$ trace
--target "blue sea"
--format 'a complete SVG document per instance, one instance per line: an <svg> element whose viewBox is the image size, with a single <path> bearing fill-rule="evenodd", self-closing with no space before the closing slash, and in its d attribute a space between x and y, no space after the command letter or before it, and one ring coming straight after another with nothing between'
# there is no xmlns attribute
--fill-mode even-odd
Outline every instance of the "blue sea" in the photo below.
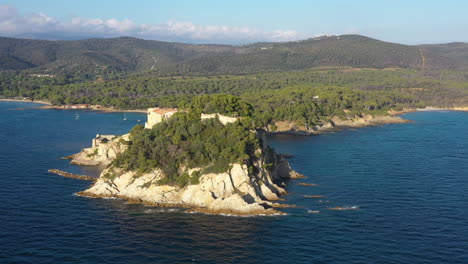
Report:
<svg viewBox="0 0 468 264"><path fill-rule="evenodd" d="M468 263L468 112L419 112L403 115L413 123L351 129L309 137L278 136L269 138L269 143L280 152L293 155L290 161L293 168L308 178L289 181L285 201L298 207L283 209L290 215L270 217L232 217L185 213L183 209L156 208L126 203L120 200L82 198L73 194L88 187L89 182L65 178L47 173L48 169L54 168L81 174L98 175L95 168L70 165L60 158L77 152L91 144L91 139L97 134L122 134L128 132L134 125L145 122L144 114L126 113L128 120L123 121L123 113L101 113L90 111L77 111L81 119L75 120L76 111L35 109L38 104L15 102L0 102L0 263L282 263ZM336 206L353 209L349 210L329 210ZM319 186L302 186L298 183L313 183ZM306 195L323 195L315 198Z"/></svg>

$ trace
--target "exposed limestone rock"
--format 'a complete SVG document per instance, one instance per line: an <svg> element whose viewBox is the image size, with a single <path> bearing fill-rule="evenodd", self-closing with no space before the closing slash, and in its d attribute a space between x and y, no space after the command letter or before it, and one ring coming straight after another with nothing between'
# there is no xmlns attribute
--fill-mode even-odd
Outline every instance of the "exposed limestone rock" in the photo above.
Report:
<svg viewBox="0 0 468 264"><path fill-rule="evenodd" d="M359 116L349 116L344 119L340 117L336 116L329 121L313 127L314 128L307 128L304 126L298 126L295 122L287 121L279 121L275 123L277 127L276 131L268 132L271 134L280 134L303 135L316 135L322 132L335 129L341 127L358 127L379 125L383 124L400 123L406 123L410 122L410 121L394 115L397 114L402 114L411 110L404 110L399 112L393 111L389 111L389 115L377 115L363 114Z"/></svg>
<svg viewBox="0 0 468 264"><path fill-rule="evenodd" d="M334 128L334 124L331 122L325 122L325 123L318 125L314 127L314 130L318 131L323 130L327 130L332 129Z"/></svg>
<svg viewBox="0 0 468 264"><path fill-rule="evenodd" d="M96 178L84 175L79 175L71 173L70 173L56 169L49 169L48 172L58 175L68 178L78 179L83 180L94 181L98 180Z"/></svg>
<svg viewBox="0 0 468 264"><path fill-rule="evenodd" d="M175 206L188 207L197 212L239 215L275 215L283 213L277 211L272 207L284 207L273 202L280 200L280 196L287 192L273 181L298 177L299 174L293 171L286 159L276 154L264 144L262 150L258 150L263 155L251 164L256 172L253 176L246 164L232 164L229 171L222 173L215 173L203 174L199 179L199 183L182 187L158 184L165 176L161 170L156 169L151 172L140 175L132 171L125 172L115 168L104 170L98 180L88 189L77 194L94 198L101 197L114 197L147 204L161 206ZM100 153L96 161L88 159L92 162L110 162L114 157L108 155L104 160ZM201 169L189 169L189 174ZM260 137L265 138L264 133L258 133Z"/></svg>
<svg viewBox="0 0 468 264"><path fill-rule="evenodd" d="M88 166L107 165L111 163L118 153L122 152L128 148L124 141L129 141L129 133L121 136L102 136L98 135L97 137L93 139L92 146L91 148L85 148L79 153L72 155L73 158L70 163L72 164Z"/></svg>
<svg viewBox="0 0 468 264"><path fill-rule="evenodd" d="M278 165L273 176L274 180L281 179L296 179L305 178L305 176L299 173L298 173L292 169L289 163L286 159L281 157L278 162Z"/></svg>
<svg viewBox="0 0 468 264"><path fill-rule="evenodd" d="M273 132L271 124L269 127L269 133L271 134L275 134L296 135L302 135L306 136L311 135L316 135L316 134L313 129L309 129L302 125L297 125L296 122L286 121L277 121L275 122L276 128Z"/></svg>
<svg viewBox="0 0 468 264"><path fill-rule="evenodd" d="M337 117L333 117L332 121L334 124L334 126L343 127L341 126L348 127L357 127L377 125L383 124L400 123L407 123L411 121L407 120L406 120L398 116L382 116L364 115L361 117L356 117L343 120Z"/></svg>
<svg viewBox="0 0 468 264"><path fill-rule="evenodd" d="M158 205L174 205L193 208L197 211L211 213L221 213L240 215L281 214L273 209L270 201L279 199L279 195L286 193L284 189L273 183L271 176L266 172L256 177L249 176L247 165L233 164L232 169L228 172L215 174L213 173L202 175L198 184L181 187L157 184L159 180L165 176L158 170L138 176L133 172L113 172L120 175L114 177L104 176L108 173L109 169L104 170L97 182L79 195L93 197L115 197L143 202ZM281 174L278 170L277 175Z"/></svg>

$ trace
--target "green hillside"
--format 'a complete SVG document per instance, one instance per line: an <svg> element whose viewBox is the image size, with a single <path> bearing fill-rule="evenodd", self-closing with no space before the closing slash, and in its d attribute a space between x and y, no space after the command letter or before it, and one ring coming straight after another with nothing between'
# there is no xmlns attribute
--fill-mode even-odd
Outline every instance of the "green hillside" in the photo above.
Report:
<svg viewBox="0 0 468 264"><path fill-rule="evenodd" d="M94 39L74 41L52 41L0 38L0 97L25 97L33 99L44 99L58 105L83 103L103 105L123 109L141 109L151 107L173 107L190 108L197 98L218 100L206 109L215 109L217 104L224 102L207 95L219 94L236 96L254 107L253 122L262 127L274 125L276 121L290 121L309 127L316 126L331 116L358 115L363 113L384 114L390 109L397 110L427 105L443 107L468 106L468 75L464 70L468 64L468 44L460 43L412 46L390 43L356 35L322 37L295 42L275 43L258 43L240 46L218 45L195 45L143 40L134 38Z"/></svg>
<svg viewBox="0 0 468 264"><path fill-rule="evenodd" d="M185 75L200 76L226 74L249 74L263 72L274 72L296 70L303 70L315 67L338 67L379 68L450 69L466 67L467 63L461 59L467 57L467 44L453 45L434 45L410 46L385 42L357 35L342 35L317 38L294 42L268 43L258 43L240 46L220 45L195 45L147 40L125 37L109 39L93 39L70 41L55 41L0 38L0 70L10 70L61 75L83 79L94 79L100 75L110 79L130 73L140 73L146 75L166 76Z"/></svg>

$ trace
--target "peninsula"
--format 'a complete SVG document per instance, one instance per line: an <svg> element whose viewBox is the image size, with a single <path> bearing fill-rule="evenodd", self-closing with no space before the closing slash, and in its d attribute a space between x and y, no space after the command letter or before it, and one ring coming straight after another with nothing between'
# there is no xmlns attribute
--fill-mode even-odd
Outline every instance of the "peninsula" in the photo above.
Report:
<svg viewBox="0 0 468 264"><path fill-rule="evenodd" d="M77 194L83 196L96 198L105 197L114 197L155 206L167 206L188 207L192 211L216 214L241 215L280 215L284 213L274 209L288 205L278 203L279 197L287 192L283 189L286 179L302 177L292 170L287 160L278 154L266 144L265 131L255 128L252 124L250 105L237 98L232 97L228 109L220 105L217 96L201 105L194 105L187 110L152 108L148 110L148 120L144 127L140 125L135 126L130 133L122 136L98 135L93 140L92 147L84 150L74 156L72 163L83 165L100 165L105 167L98 180L88 189ZM223 113L207 113L201 112L208 104Z"/></svg>

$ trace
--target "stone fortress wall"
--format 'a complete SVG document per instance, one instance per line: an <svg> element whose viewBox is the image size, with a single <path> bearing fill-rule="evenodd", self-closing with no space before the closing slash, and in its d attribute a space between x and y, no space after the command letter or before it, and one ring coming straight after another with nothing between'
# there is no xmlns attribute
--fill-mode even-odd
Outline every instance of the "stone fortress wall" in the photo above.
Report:
<svg viewBox="0 0 468 264"><path fill-rule="evenodd" d="M150 128L166 119L171 117L171 116L179 111L178 109L174 108L149 108L147 111L147 122L145 122L145 128L149 129ZM222 124L226 125L226 124L235 122L238 118L234 117L231 117L215 113L213 114L205 114L201 113L201 119L205 119L216 118L217 115L219 119Z"/></svg>

